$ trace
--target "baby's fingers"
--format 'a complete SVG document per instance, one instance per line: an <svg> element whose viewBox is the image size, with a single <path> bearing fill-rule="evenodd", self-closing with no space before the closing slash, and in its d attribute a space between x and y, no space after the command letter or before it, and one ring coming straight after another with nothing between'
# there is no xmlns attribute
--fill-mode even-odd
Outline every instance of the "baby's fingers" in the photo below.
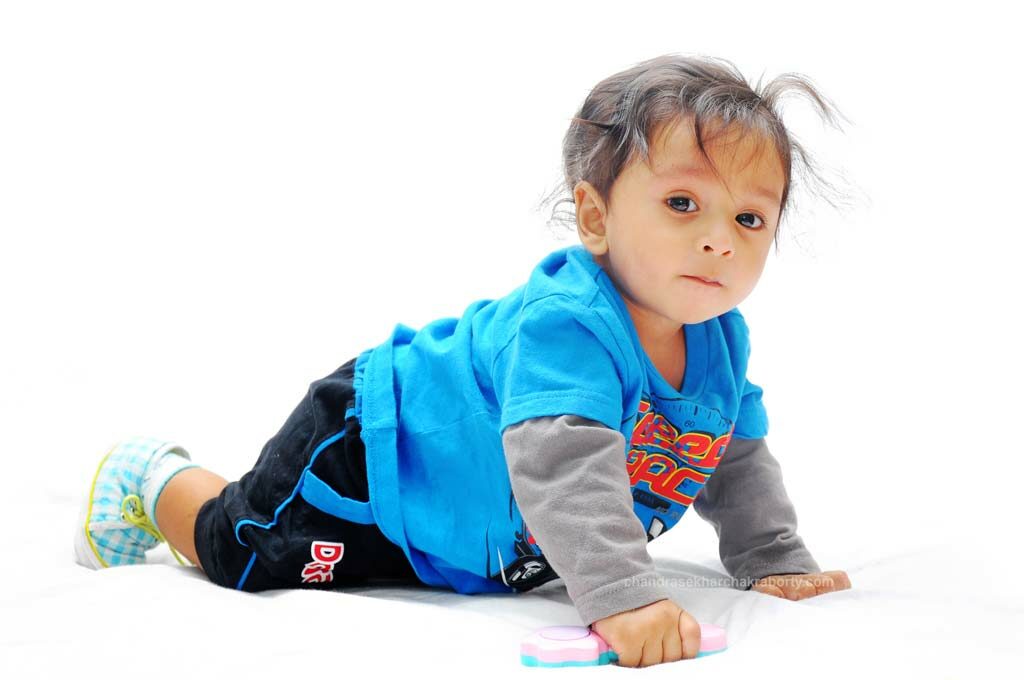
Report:
<svg viewBox="0 0 1024 680"><path fill-rule="evenodd" d="M774 575L761 580L753 589L766 594L794 601L815 596L819 593L814 583L804 574L787 575Z"/></svg>
<svg viewBox="0 0 1024 680"><path fill-rule="evenodd" d="M829 576L833 586L830 590L836 590L834 591L849 589L852 587L849 577L845 571L838 570L836 571L831 571L823 572L823 576Z"/></svg>
<svg viewBox="0 0 1024 680"><path fill-rule="evenodd" d="M816 592L808 596L820 595L826 593L852 588L849 579L845 572L841 571L827 571L829 572L816 573L804 575L802 578L811 583Z"/></svg>
<svg viewBox="0 0 1024 680"><path fill-rule="evenodd" d="M819 593L814 582L804 577L797 577L795 578L787 578L781 582L781 586L786 598L793 601L813 597Z"/></svg>
<svg viewBox="0 0 1024 680"><path fill-rule="evenodd" d="M763 578L755 585L753 589L763 593L795 601L830 592L851 588L850 579L844 571L829 571L829 572L805 574L791 574L775 575Z"/></svg>

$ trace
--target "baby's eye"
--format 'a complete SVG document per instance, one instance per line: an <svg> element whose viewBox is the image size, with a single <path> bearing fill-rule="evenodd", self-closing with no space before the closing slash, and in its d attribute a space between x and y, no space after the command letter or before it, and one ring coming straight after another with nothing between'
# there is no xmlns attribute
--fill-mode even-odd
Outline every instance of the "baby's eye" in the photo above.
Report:
<svg viewBox="0 0 1024 680"><path fill-rule="evenodd" d="M671 206L673 201L681 201L686 202L696 208L695 202L691 199L687 197L674 197L667 199ZM681 210L680 212L694 212L691 210Z"/></svg>
<svg viewBox="0 0 1024 680"><path fill-rule="evenodd" d="M749 225L744 226L750 226L755 230L763 227L763 221L758 215L751 213L743 213L737 217L737 221L740 221L741 218L748 217L758 220L761 224ZM743 221L739 223L744 224Z"/></svg>

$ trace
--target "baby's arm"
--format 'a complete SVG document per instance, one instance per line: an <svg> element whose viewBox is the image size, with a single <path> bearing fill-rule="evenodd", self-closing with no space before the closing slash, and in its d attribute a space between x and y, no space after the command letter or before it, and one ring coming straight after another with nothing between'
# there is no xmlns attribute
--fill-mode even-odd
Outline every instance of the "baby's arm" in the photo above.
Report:
<svg viewBox="0 0 1024 680"><path fill-rule="evenodd" d="M629 481L624 463L625 441L621 433L598 422L571 415L532 418L506 428L502 437L513 493L525 522L552 568L561 577L585 625L619 613L669 598L669 592L647 551L647 534L634 511Z"/></svg>
<svg viewBox="0 0 1024 680"><path fill-rule="evenodd" d="M797 516L783 484L781 466L769 451L764 438L752 439L732 438L716 470L693 502L693 507L701 517L713 525L719 537L720 558L729 574L750 584L756 579L775 574L796 574L820 572L820 568L797 534Z"/></svg>

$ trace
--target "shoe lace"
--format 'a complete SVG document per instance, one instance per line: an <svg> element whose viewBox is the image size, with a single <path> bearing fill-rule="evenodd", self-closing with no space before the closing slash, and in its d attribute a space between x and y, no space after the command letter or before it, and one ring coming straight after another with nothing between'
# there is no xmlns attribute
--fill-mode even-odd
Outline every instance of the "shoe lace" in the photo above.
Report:
<svg viewBox="0 0 1024 680"><path fill-rule="evenodd" d="M182 566L190 566L179 555L172 545L165 538L145 512L140 496L134 494L129 494L123 498L121 510L122 519L139 528L156 538L160 542L166 542L171 552Z"/></svg>

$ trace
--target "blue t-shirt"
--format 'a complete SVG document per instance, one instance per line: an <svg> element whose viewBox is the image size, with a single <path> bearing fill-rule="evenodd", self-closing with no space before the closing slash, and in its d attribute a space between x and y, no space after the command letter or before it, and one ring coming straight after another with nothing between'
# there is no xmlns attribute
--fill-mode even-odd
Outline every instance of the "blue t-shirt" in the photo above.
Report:
<svg viewBox="0 0 1024 680"><path fill-rule="evenodd" d="M439 318L417 331L399 323L385 342L360 354L355 365L355 414L360 420L366 452L370 506L373 518L387 538L403 549L423 583L464 593L508 592L508 563L542 554L520 516L512 491L500 436L505 428L528 418L572 414L597 421L621 432L627 444L622 456L630 477L636 513L652 540L677 522L713 472L731 436L755 439L767 435L768 422L760 388L745 378L750 349L745 321L737 308L702 323L684 325L687 359L681 393L666 382L643 350L627 308L610 278L581 244L550 252L534 269L527 283L500 299L473 301L460 318Z"/></svg>

